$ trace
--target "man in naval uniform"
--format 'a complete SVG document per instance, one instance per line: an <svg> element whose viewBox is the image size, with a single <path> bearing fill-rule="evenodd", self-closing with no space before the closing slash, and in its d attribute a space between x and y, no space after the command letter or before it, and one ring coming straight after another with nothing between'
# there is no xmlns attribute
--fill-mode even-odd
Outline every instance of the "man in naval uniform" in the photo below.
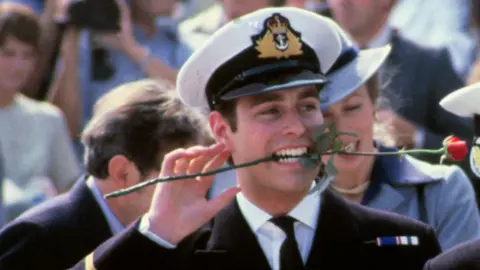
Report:
<svg viewBox="0 0 480 270"><path fill-rule="evenodd" d="M439 253L440 249L434 231L425 224L394 214L378 211L348 202L325 189L328 178L316 179L320 169L320 164L307 168L301 165L299 158L314 151L313 130L324 123L322 107L331 105L346 97L367 81L381 65L390 51L389 46L362 51L353 46L339 27L330 19L305 10L294 8L266 8L239 18L223 27L192 55L180 71L177 86L181 99L190 106L209 110L209 124L217 143L210 147L197 146L187 149L178 149L165 156L160 177L177 176L208 171L219 167L228 160L233 164L239 164L274 155L277 160L237 169L238 186L230 187L209 201L204 197L212 182L212 176L158 184L149 211L128 228L102 245L77 265L78 269L281 269L421 269L426 261Z"/></svg>

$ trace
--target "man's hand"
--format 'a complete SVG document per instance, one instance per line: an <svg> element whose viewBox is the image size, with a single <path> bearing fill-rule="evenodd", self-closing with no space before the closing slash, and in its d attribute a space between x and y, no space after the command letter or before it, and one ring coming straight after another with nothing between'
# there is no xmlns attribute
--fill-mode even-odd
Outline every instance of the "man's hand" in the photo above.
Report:
<svg viewBox="0 0 480 270"><path fill-rule="evenodd" d="M166 182L158 184L155 191L150 208L147 215L150 221L150 231L169 243L176 245L184 238L198 229L212 218L231 201L240 190L237 186L228 189L214 199L210 200L206 200L206 194L214 179L214 175L206 177L200 177L196 179L179 180L170 182ZM174 176L204 172L221 167L228 158L229 153L222 144L217 144L210 147L197 146L187 149L178 149L166 155L163 162L160 177Z"/></svg>
<svg viewBox="0 0 480 270"><path fill-rule="evenodd" d="M401 116L390 110L382 110L376 112L376 120L385 125L388 133L391 137L397 147L406 147L410 148L415 146L415 136L417 129L414 124L407 120Z"/></svg>

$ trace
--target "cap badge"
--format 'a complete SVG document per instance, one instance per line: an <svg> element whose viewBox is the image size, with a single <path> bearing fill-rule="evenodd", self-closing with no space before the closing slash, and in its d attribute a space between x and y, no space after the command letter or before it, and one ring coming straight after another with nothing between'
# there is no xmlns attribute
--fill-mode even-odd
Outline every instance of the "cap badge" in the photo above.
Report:
<svg viewBox="0 0 480 270"><path fill-rule="evenodd" d="M265 20L263 31L259 34L252 37L255 48L259 53L258 58L275 58L279 59L283 57L286 58L303 54L302 47L302 43L300 38L300 34L291 28L289 20L277 12Z"/></svg>

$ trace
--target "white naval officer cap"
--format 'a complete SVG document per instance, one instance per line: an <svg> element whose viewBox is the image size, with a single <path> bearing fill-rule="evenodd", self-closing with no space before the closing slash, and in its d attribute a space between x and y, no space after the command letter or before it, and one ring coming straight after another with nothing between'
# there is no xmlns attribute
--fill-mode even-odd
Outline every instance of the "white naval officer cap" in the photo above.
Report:
<svg viewBox="0 0 480 270"><path fill-rule="evenodd" d="M480 177L480 83L476 83L464 87L449 94L440 101L440 106L446 110L456 115L463 117L471 117L472 119L474 135L472 148L470 154L470 165L472 170L477 177Z"/></svg>
<svg viewBox="0 0 480 270"><path fill-rule="evenodd" d="M274 7L261 9L231 21L214 33L204 45L193 53L180 70L177 81L177 89L183 102L192 107L214 110L216 104L241 97L309 85L317 85L320 92L320 101L325 108L339 101L349 95L368 80L379 68L390 52L390 46L374 49L358 50L334 21L328 18L306 10L292 7ZM278 74L289 74L280 80Z"/></svg>

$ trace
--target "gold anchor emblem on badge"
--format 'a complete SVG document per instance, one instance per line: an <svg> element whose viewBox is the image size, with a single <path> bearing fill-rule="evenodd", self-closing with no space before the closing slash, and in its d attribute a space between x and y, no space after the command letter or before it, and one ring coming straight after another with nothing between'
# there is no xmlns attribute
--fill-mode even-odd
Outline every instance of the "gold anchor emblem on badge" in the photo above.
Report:
<svg viewBox="0 0 480 270"><path fill-rule="evenodd" d="M291 27L288 19L277 13L267 19L264 24L264 30L257 36L253 37L255 48L259 53L258 58L275 58L279 59L283 57L288 59L290 56L303 55L302 44L299 33L295 32Z"/></svg>

